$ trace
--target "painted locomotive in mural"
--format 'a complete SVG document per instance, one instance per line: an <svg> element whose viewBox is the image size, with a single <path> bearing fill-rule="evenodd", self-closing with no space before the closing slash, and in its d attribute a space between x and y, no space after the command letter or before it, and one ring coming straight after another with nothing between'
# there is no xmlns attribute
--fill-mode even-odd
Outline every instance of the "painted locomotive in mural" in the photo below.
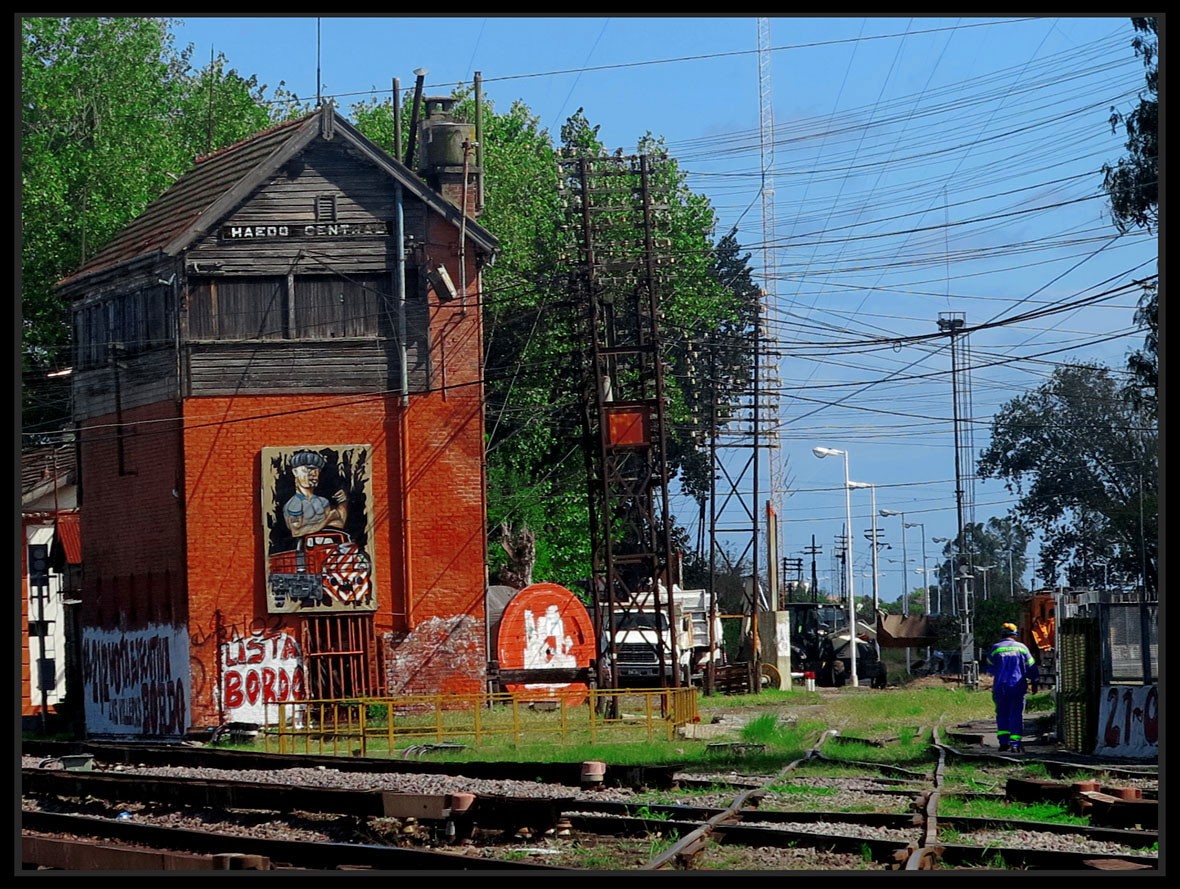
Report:
<svg viewBox="0 0 1180 889"><path fill-rule="evenodd" d="M284 609L290 601L296 601L305 607L341 605L357 607L368 606L372 599L371 563L367 554L343 531L325 529L297 540L296 549L271 554L269 558L269 587L272 607Z"/></svg>

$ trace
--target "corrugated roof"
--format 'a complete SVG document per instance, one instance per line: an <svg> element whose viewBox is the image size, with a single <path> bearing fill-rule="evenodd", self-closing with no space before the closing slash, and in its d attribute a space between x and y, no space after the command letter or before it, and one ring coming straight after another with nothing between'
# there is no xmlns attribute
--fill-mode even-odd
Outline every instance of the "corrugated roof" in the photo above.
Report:
<svg viewBox="0 0 1180 889"><path fill-rule="evenodd" d="M59 485L71 482L75 471L75 450L72 444L58 446L48 445L25 449L21 454L21 487L22 501L29 495L41 489L52 486L55 479Z"/></svg>
<svg viewBox="0 0 1180 889"><path fill-rule="evenodd" d="M66 563L74 565L82 564L82 552L80 528L80 515L75 512L70 513L62 513L57 516L55 526L56 541L65 557Z"/></svg>
<svg viewBox="0 0 1180 889"><path fill-rule="evenodd" d="M458 225L463 216L457 208L428 187L404 165L381 150L327 105L303 117L279 124L201 159L80 269L57 284L64 289L90 276L157 252L176 256L230 213L251 187L257 186L322 133L321 114L332 114L331 139L346 139L433 209ZM469 238L487 252L493 252L499 243L488 231L469 218L464 225Z"/></svg>

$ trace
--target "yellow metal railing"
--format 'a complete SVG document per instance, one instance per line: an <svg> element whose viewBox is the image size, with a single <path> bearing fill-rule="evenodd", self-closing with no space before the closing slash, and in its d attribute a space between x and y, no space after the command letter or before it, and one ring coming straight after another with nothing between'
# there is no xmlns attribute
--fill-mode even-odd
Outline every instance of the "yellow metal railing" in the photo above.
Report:
<svg viewBox="0 0 1180 889"><path fill-rule="evenodd" d="M384 696L341 700L310 700L267 704L266 725L262 733L266 751L329 755L394 756L407 746L432 742L479 746L498 742L518 745L551 737L563 743L650 742L657 738L672 740L681 726L699 721L698 688L652 689L591 689L572 696L538 697L537 693L457 694Z"/></svg>

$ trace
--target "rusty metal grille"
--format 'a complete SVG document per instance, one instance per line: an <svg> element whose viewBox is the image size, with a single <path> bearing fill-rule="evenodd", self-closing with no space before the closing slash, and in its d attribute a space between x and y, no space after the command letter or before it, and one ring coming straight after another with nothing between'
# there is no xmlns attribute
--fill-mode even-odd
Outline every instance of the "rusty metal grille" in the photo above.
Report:
<svg viewBox="0 0 1180 889"><path fill-rule="evenodd" d="M382 693L379 677L377 644L373 616L365 615L319 616L305 621L303 631L303 648L309 688L309 697L322 700L334 700L378 695Z"/></svg>

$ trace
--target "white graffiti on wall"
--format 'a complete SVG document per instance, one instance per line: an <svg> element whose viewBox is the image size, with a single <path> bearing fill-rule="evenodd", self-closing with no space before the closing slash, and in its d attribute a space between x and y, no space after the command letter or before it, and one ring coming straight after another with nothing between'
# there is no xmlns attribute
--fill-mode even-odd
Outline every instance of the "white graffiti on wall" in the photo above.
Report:
<svg viewBox="0 0 1180 889"><path fill-rule="evenodd" d="M188 725L189 700L186 682L189 660L188 637L183 628L172 626L152 626L145 629L126 632L85 629L83 643L83 661L85 722L89 734L139 734L155 736L184 735Z"/></svg>
<svg viewBox="0 0 1180 889"><path fill-rule="evenodd" d="M525 646L523 656L523 669L537 669L577 667L577 659L573 651L574 644L572 638L565 633L564 622L556 605L549 605L543 615L536 618L531 610L524 610L524 624ZM526 689L558 687L541 684L527 684Z"/></svg>
<svg viewBox="0 0 1180 889"><path fill-rule="evenodd" d="M574 644L570 636L565 634L563 620L556 605L548 605L545 614L536 619L531 611L525 610L524 614L525 636L526 642L523 660L524 669L567 667L577 667L576 657L572 652Z"/></svg>
<svg viewBox="0 0 1180 889"><path fill-rule="evenodd" d="M274 704L288 704L307 699L306 674L301 651L295 639L285 633L256 633L245 638L237 637L221 646L222 674L220 701L226 722L242 722L262 725L277 723L281 709ZM282 711L289 722L302 723L303 707L283 707Z"/></svg>
<svg viewBox="0 0 1180 889"><path fill-rule="evenodd" d="M1158 756L1160 728L1159 721L1159 686L1106 686L1101 693L1096 753L1132 758L1148 758Z"/></svg>

